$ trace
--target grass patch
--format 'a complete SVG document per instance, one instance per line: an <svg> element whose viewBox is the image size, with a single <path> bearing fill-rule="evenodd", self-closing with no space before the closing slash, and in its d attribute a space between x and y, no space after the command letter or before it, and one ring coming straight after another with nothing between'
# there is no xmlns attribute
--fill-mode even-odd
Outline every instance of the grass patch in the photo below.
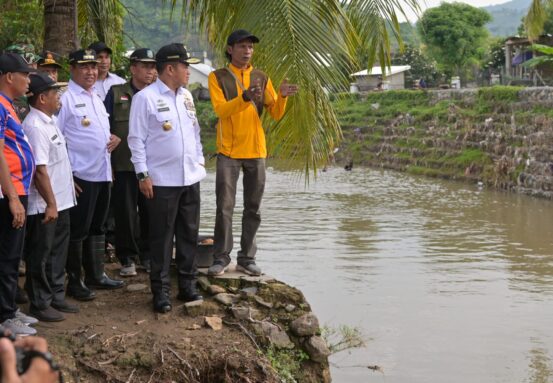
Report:
<svg viewBox="0 0 553 383"><path fill-rule="evenodd" d="M286 349L278 349L272 346L266 350L266 356L272 367L277 373L283 383L296 383L301 375L302 368L301 367L302 362L308 360L309 356L303 351L294 349L290 350Z"/></svg>

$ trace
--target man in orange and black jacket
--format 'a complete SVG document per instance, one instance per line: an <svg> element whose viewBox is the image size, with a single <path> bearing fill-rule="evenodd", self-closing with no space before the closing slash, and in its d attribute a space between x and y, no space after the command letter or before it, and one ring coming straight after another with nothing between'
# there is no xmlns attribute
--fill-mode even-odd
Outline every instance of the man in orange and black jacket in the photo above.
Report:
<svg viewBox="0 0 553 383"><path fill-rule="evenodd" d="M244 208L242 221L241 248L237 257L237 270L253 275L261 275L261 269L255 263L256 248L255 237L261 221L260 207L265 185L265 159L267 155L264 131L261 124L261 117L264 107L276 121L284 115L287 97L297 93L299 86L284 81L279 88L278 94L274 89L271 81L267 75L250 64L254 50L254 43L260 42L257 37L245 30L236 30L228 36L226 55L230 62L227 67L214 71L209 75L208 82L211 99L215 112L219 118L217 126L217 150L216 191L217 209L214 236L214 262L207 272L211 275L222 275L230 262L230 253L233 246L232 219L235 202L237 179L242 168L243 174L244 196Z"/></svg>

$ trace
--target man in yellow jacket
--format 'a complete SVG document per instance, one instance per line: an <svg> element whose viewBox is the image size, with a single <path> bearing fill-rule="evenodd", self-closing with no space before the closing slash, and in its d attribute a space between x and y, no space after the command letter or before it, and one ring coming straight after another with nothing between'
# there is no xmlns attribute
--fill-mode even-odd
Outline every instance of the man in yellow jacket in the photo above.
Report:
<svg viewBox="0 0 553 383"><path fill-rule="evenodd" d="M244 208L242 220L241 247L237 257L237 270L253 275L261 275L261 270L255 263L256 248L255 237L261 221L260 207L265 184L265 159L267 155L264 131L261 122L261 115L265 108L276 121L284 115L287 97L297 93L299 86L284 81L276 92L269 77L261 71L253 68L250 63L254 52L254 43L260 42L257 37L245 30L236 30L228 36L226 56L231 63L226 67L212 72L208 78L211 101L219 120L217 126L217 147L216 194L217 206L214 239L214 262L207 272L211 275L222 275L230 262L230 253L233 246L232 219L235 202L237 182L241 168L243 172L244 198Z"/></svg>

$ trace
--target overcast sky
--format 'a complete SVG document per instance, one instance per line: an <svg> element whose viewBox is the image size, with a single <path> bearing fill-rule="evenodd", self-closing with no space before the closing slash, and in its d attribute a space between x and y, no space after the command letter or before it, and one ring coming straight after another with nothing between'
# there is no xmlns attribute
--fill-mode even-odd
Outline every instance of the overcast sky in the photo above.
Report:
<svg viewBox="0 0 553 383"><path fill-rule="evenodd" d="M490 5L494 5L504 3L510 0L458 0L458 2L466 3L476 7L481 7ZM455 0L420 0L421 8L423 12L425 9L435 7L439 5L443 2L452 2ZM413 12L406 12L410 21L415 22L417 18Z"/></svg>

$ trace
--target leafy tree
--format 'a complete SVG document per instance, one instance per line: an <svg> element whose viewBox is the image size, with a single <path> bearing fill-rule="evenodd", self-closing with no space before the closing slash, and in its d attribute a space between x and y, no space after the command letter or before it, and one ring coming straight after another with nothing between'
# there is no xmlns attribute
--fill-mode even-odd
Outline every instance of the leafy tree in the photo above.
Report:
<svg viewBox="0 0 553 383"><path fill-rule="evenodd" d="M419 49L410 45L406 45L402 53L393 58L392 63L395 65L409 65L411 68L405 80L408 87L410 87L416 79L424 79L428 86L437 86L443 74L438 70L436 62L425 54Z"/></svg>
<svg viewBox="0 0 553 383"><path fill-rule="evenodd" d="M494 38L489 41L489 47L487 52L482 62L481 66L485 68L489 68L493 72L499 73L505 64L504 38L498 38Z"/></svg>
<svg viewBox="0 0 553 383"><path fill-rule="evenodd" d="M488 33L484 25L491 20L491 16L485 11L462 3L442 3L439 7L431 8L425 11L417 25L418 30L422 40L427 46L430 55L436 59L442 69L451 74L455 74L463 77L467 75L469 64L474 63L481 53L484 47Z"/></svg>
<svg viewBox="0 0 553 383"><path fill-rule="evenodd" d="M2 8L0 12L0 50L15 43L31 43L37 48L42 46L42 42L43 22L42 18L36 18L36 15L42 13L42 1L38 0L21 1L11 0L2 1ZM33 23L28 21L33 19Z"/></svg>

